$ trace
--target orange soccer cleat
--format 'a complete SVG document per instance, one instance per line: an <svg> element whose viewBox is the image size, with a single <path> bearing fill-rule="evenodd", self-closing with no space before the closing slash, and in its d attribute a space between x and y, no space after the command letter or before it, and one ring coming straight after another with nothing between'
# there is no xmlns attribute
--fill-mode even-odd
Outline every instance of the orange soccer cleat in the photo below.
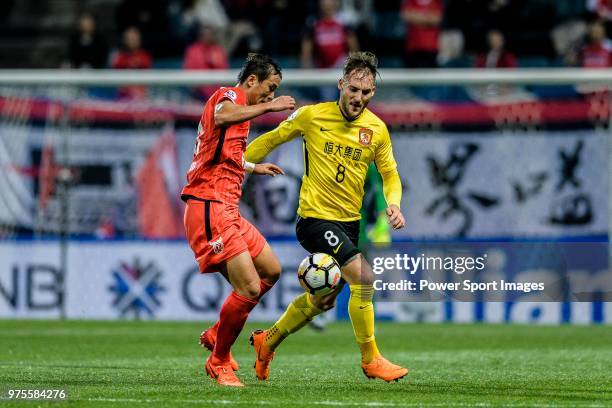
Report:
<svg viewBox="0 0 612 408"><path fill-rule="evenodd" d="M225 386L240 387L244 387L244 384L238 379L233 370L230 363L223 363L219 364L213 363L211 354L207 360L205 366L206 372L211 378L215 379L218 384Z"/></svg>
<svg viewBox="0 0 612 408"><path fill-rule="evenodd" d="M250 344L254 347L256 358L254 366L258 380L267 380L269 377L269 369L271 361L274 357L275 353L266 346L265 341L267 331L259 330L252 331L250 338Z"/></svg>
<svg viewBox="0 0 612 408"><path fill-rule="evenodd" d="M397 381L408 374L408 369L394 364L390 362L381 355L377 355L369 364L363 363L361 365L364 373L369 379L379 378L385 381L389 382L393 380Z"/></svg>
<svg viewBox="0 0 612 408"><path fill-rule="evenodd" d="M199 340L199 344L203 347L207 349L212 352L214 348L216 341L216 330L210 328L205 331L201 333ZM230 351L230 361L231 367L233 371L236 371L240 368Z"/></svg>

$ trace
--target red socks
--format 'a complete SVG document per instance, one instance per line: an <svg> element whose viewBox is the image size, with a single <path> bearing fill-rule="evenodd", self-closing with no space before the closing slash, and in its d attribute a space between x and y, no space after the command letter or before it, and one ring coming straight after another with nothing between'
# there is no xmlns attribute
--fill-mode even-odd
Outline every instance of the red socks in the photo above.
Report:
<svg viewBox="0 0 612 408"><path fill-rule="evenodd" d="M250 312L257 304L259 300L250 299L240 295L232 291L221 308L217 333L217 337L213 354L213 358L219 361L229 361L229 354L231 347L240 333L247 319Z"/></svg>
<svg viewBox="0 0 612 408"><path fill-rule="evenodd" d="M262 279L261 281L260 279L260 292L259 296L257 300L259 300L265 295L263 294L267 293L273 286L274 285L267 282Z"/></svg>
<svg viewBox="0 0 612 408"><path fill-rule="evenodd" d="M256 301L258 301L262 298L264 294L268 292L273 286L273 284L271 284L263 280L260 280L260 294ZM215 338L218 330L219 324L219 320L217 320L217 322L209 329Z"/></svg>
<svg viewBox="0 0 612 408"><path fill-rule="evenodd" d="M263 280L260 280L260 293L257 299L250 299L240 295L233 291L229 295L221 308L219 320L210 328L216 336L215 349L214 347L213 356L216 360L229 361L229 354L231 347L242 330L250 312L257 304L263 295L271 289L273 285Z"/></svg>

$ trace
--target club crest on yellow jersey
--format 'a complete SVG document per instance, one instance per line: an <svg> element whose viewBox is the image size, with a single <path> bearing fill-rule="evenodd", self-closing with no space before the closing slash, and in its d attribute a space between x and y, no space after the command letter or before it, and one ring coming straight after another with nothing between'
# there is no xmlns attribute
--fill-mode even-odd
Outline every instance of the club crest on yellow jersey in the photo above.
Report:
<svg viewBox="0 0 612 408"><path fill-rule="evenodd" d="M373 135L373 131L371 129L367 128L361 128L359 131L359 143L364 146L369 146L371 143Z"/></svg>

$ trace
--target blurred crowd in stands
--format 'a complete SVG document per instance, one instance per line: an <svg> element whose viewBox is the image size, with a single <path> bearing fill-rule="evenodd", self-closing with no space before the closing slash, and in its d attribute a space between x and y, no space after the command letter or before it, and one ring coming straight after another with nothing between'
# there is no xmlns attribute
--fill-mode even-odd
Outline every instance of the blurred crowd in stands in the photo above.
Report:
<svg viewBox="0 0 612 408"><path fill-rule="evenodd" d="M348 52L363 49L378 53L383 67L431 68L440 67L513 68L519 66L562 66L607 67L611 65L611 47L607 35L612 27L612 0L320 0L300 1L278 0L123 0L116 5L115 14L116 41L98 31L96 14L86 11L81 14L69 39L64 67L87 68L147 69L157 67L197 70L220 69L239 66L248 51L263 52L276 56L285 67L326 68L339 66Z"/></svg>
<svg viewBox="0 0 612 408"><path fill-rule="evenodd" d="M612 0L267 0L3 0L0 4L0 68L49 68L59 66L77 68L155 68L220 69L239 67L248 51L267 52L278 59L284 67L336 67L348 52L357 49L374 51L378 56L382 67L496 67L501 68L567 66L606 67L610 65L608 34L612 36Z"/></svg>
<svg viewBox="0 0 612 408"><path fill-rule="evenodd" d="M86 11L81 14L69 42L65 66L76 68L129 68L146 69L157 67L193 69L224 69L238 66L248 51L266 52L282 60L284 66L326 68L339 66L348 52L361 49L373 50L381 57L381 66L417 68L448 67L511 68L519 66L560 66L610 67L610 46L607 33L612 25L612 0L383 0L318 0L302 1L276 0L178 0L156 1L124 0L117 4L115 12L115 30L121 41L117 43L96 30L96 14Z"/></svg>

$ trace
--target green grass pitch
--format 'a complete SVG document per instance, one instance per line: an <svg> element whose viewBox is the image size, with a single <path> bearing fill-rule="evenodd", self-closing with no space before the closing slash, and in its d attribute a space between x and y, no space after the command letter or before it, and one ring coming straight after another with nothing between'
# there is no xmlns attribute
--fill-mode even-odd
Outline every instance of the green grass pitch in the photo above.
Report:
<svg viewBox="0 0 612 408"><path fill-rule="evenodd" d="M33 389L67 389L69 400L62 402L46 402L0 401L0 406L93 406L98 407L283 406L379 407L454 406L539 406L543 407L612 406L612 326L555 326L414 324L378 323L377 336L381 350L389 359L407 366L412 370L404 380L390 383L365 379L359 366L359 356L349 323L334 323L322 335L307 328L289 338L279 349L272 366L270 382L257 382L252 366L254 356L248 342L248 333L262 324L248 324L233 350L241 366L238 375L246 385L245 389L221 388L205 375L202 362L208 353L197 345L197 338L205 323L148 322L0 321L0 388L5 395L8 388Z"/></svg>

